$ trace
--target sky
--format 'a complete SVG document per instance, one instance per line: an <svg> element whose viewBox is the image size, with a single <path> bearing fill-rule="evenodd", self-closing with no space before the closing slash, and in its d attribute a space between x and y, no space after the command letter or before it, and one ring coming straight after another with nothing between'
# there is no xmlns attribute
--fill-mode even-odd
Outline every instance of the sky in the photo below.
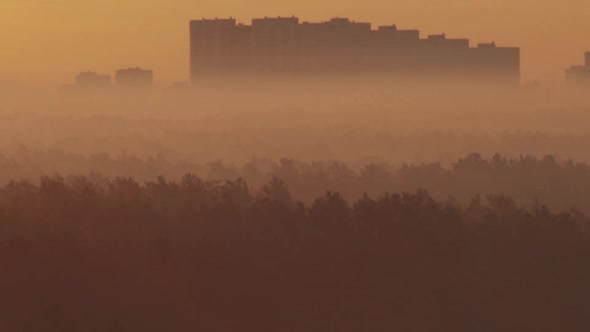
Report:
<svg viewBox="0 0 590 332"><path fill-rule="evenodd" d="M31 84L52 86L72 82L77 72L88 70L111 74L118 68L137 66L154 69L157 82L164 85L177 81L188 81L188 23L190 19L222 17L233 17L246 24L254 17L295 15L305 21L320 21L335 17L348 17L357 21L372 22L374 26L396 24L399 28L420 29L423 35L443 33L452 38L469 38L473 44L494 41L501 46L521 46L523 81L561 82L565 67L583 62L583 52L590 50L590 4L585 0L367 0L360 1L326 0L34 0L0 0L0 84L26 85Z"/></svg>

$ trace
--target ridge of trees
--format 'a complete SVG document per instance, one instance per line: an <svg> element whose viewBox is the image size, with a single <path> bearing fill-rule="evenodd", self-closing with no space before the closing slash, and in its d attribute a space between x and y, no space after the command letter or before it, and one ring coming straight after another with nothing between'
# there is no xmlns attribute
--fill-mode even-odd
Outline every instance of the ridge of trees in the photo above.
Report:
<svg viewBox="0 0 590 332"><path fill-rule="evenodd" d="M285 181L275 178L254 191L243 178L230 181L203 180L189 173L179 181L169 181L162 177L143 183L127 178L42 176L38 184L16 180L0 189L0 327L5 330L36 331L192 331L196 330L219 331L382 331L393 330L416 331L585 331L588 327L587 313L590 309L590 247L589 219L581 212L553 212L540 202L525 210L507 195L476 197L464 207L453 199L438 202L425 190L402 193L361 194L354 201L330 190L307 204L295 199ZM473 157L464 166L482 167L483 160ZM487 167L503 167L494 162L486 161Z"/></svg>
<svg viewBox="0 0 590 332"><path fill-rule="evenodd" d="M55 172L71 175L84 174L100 183L106 181L100 177L130 176L141 182L151 181L161 175L179 182L185 174L191 173L207 180L223 180L244 178L252 188L258 189L276 177L285 181L294 197L308 203L328 190L338 192L348 200L357 199L361 193L366 192L372 196L377 196L384 192L412 192L425 187L436 200L446 200L450 195L462 204L469 204L472 197L490 194L504 194L513 198L520 207L529 207L537 200L545 203L554 210L578 209L590 215L590 164L568 160L560 160L553 156L536 157L527 155L511 158L496 154L488 158L474 152L447 165L438 162L395 165L383 162L371 162L361 163L356 167L342 161L302 161L286 158L275 161L267 159L254 159L242 165L234 165L218 161L201 164L182 162L173 162L161 157L142 159L128 154L115 158L105 154L86 157L57 152L45 154L24 153L17 159L0 157L0 185L14 179L36 179L42 175Z"/></svg>

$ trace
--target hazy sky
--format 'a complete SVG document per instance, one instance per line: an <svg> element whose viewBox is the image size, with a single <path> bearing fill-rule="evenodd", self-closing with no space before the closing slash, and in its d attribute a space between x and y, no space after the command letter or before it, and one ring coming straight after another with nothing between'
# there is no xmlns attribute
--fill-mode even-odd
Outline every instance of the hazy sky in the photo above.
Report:
<svg viewBox="0 0 590 332"><path fill-rule="evenodd" d="M0 83L33 82L46 85L57 85L71 81L79 70L93 70L111 74L119 67L140 66L154 69L159 84L188 79L188 20L206 17L235 17L246 24L252 17L297 15L303 20L317 21L335 17L349 17L358 21L369 21L376 25L396 23L400 28L419 28L423 35L444 32L450 37L468 37L472 43L495 41L499 45L522 47L523 80L561 81L566 66L582 62L583 52L590 49L590 3L586 0L367 0L360 1L326 0L51 0L0 0Z"/></svg>

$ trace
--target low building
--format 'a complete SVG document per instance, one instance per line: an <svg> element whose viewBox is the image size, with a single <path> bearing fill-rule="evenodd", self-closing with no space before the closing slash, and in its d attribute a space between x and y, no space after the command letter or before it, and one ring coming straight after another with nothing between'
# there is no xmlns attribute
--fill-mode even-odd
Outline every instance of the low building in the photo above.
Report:
<svg viewBox="0 0 590 332"><path fill-rule="evenodd" d="M570 85L580 85L578 84L590 85L590 52L585 52L585 63L582 65L576 65L569 68L565 70L566 83Z"/></svg>
<svg viewBox="0 0 590 332"><path fill-rule="evenodd" d="M110 76L106 75L101 75L91 71L82 72L77 75L76 80L76 88L88 90L93 89L105 89L109 88L111 84L111 80Z"/></svg>
<svg viewBox="0 0 590 332"><path fill-rule="evenodd" d="M152 70L146 70L139 68L129 68L125 69L117 70L116 75L116 84L118 88L135 89L148 89L153 87L154 81L154 76Z"/></svg>

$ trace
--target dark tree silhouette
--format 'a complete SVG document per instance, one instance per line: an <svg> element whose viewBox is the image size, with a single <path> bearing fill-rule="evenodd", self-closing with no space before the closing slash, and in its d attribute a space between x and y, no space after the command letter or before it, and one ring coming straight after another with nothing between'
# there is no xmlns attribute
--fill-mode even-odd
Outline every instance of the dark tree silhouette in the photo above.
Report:
<svg viewBox="0 0 590 332"><path fill-rule="evenodd" d="M242 178L234 181L211 181L189 174L177 182L160 177L141 184L131 178L69 177L42 177L38 184L13 181L0 190L0 328L9 331L193 331L197 330L218 331L403 331L586 331L590 326L586 315L590 312L590 243L589 220L582 212L554 213L539 200L528 209L521 209L515 200L506 195L478 196L463 207L455 198L437 202L426 190L396 194L360 194L352 201L335 191L327 191L306 205L294 198L286 181L274 178L255 192ZM473 154L455 166L461 175L488 169L522 173L537 170L542 173L571 169L548 158L512 161L497 157L487 160ZM357 177L340 164L333 164L310 176L315 181ZM405 177L422 176L433 178L454 172L432 165L423 167L404 166ZM367 167L357 179L376 178L386 173L378 166ZM289 170L276 170L305 182L309 173L301 173L299 166L288 165Z"/></svg>

